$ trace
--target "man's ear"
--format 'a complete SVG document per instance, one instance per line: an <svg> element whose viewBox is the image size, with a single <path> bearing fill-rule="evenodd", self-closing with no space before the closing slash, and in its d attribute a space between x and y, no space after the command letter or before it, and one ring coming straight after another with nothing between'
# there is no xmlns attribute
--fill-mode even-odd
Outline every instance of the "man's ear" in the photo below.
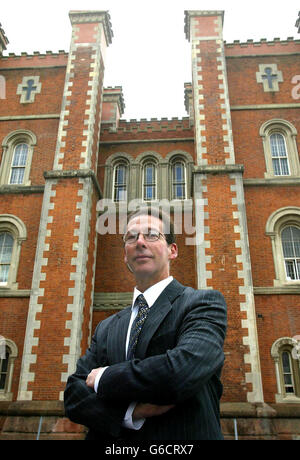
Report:
<svg viewBox="0 0 300 460"><path fill-rule="evenodd" d="M178 249L176 243L171 243L169 246L169 260L173 260L177 258L178 254Z"/></svg>

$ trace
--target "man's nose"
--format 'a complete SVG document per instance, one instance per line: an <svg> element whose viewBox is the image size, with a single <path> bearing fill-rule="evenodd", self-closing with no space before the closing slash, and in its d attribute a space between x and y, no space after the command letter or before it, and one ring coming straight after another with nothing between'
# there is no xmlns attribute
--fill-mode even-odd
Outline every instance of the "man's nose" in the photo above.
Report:
<svg viewBox="0 0 300 460"><path fill-rule="evenodd" d="M139 245L145 245L146 240L145 239L143 233L140 232L138 235L138 237L136 241L136 244Z"/></svg>

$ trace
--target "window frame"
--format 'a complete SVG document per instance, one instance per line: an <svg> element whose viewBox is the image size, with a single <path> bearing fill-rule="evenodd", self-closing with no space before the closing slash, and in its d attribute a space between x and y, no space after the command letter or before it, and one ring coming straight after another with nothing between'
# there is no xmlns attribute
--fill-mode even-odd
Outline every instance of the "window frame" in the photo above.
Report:
<svg viewBox="0 0 300 460"><path fill-rule="evenodd" d="M27 239L27 231L25 226L23 222L17 217L13 215L5 214L0 214L0 233L5 232L10 233L14 240L9 271L8 276L7 283L0 285L0 290L6 290L4 289L14 290L18 290L17 275L20 257L21 249L22 242Z"/></svg>
<svg viewBox="0 0 300 460"><path fill-rule="evenodd" d="M30 175L31 167L34 148L37 142L35 134L30 131L26 130L17 130L8 134L4 139L2 143L3 151L2 159L0 167L0 185L17 186L31 186ZM12 164L16 147L20 144L28 144L28 149L26 163L24 171L23 179L22 183L18 184L16 183L10 184L10 181L12 169Z"/></svg>
<svg viewBox="0 0 300 460"><path fill-rule="evenodd" d="M285 230L295 228L300 232L300 224L299 226L295 225L287 225L282 228L280 232L281 234L281 240L283 256L284 261L285 265L286 276L287 280L292 281L299 281L300 283L300 268L298 268L297 258L298 259L300 264L300 255L299 257L295 256L291 257L292 256L286 256L284 252L283 237L283 233ZM297 278L293 279L288 276L287 263L287 262L291 262L290 261L294 262L295 267L295 271L298 276Z"/></svg>
<svg viewBox="0 0 300 460"><path fill-rule="evenodd" d="M300 208L296 207L284 207L286 208L281 208L272 213L266 224L265 234L270 237L271 241L275 274L275 278L273 281L274 286L279 287L291 287L300 285L300 280L291 280L287 279L285 261L282 244L282 231L289 226L294 226L300 229Z"/></svg>
<svg viewBox="0 0 300 460"><path fill-rule="evenodd" d="M143 163L142 168L142 200L146 202L150 202L158 200L157 199L157 165L155 161L151 159L148 159ZM145 184L145 174L146 168L151 165L154 169L154 182L151 183L153 184ZM148 187L146 186L153 188L154 190L154 197L147 199L145 196L145 187Z"/></svg>
<svg viewBox="0 0 300 460"><path fill-rule="evenodd" d="M271 348L271 355L274 361L275 367L275 371L277 386L277 392L275 396L276 403L300 403L300 367L298 361L292 357L292 350L294 346L294 342L292 338L288 337L281 337L274 342ZM286 385L284 379L284 372L282 358L284 352L286 352L289 354L289 359L291 370L294 392L290 393L286 391Z"/></svg>
<svg viewBox="0 0 300 460"><path fill-rule="evenodd" d="M0 336L1 346L7 347L9 350L9 354L4 389L0 389L0 401L12 401L13 397L13 393L11 391L12 384L13 378L14 364L15 360L18 355L18 349L15 343L11 340L7 338ZM1 360L1 355L0 358Z"/></svg>
<svg viewBox="0 0 300 460"><path fill-rule="evenodd" d="M263 147L265 159L266 171L264 174L265 178L274 179L274 178L283 180L287 178L296 177L300 177L300 166L296 140L297 134L297 130L289 121L282 119L271 119L264 123L263 124L260 129L260 135L263 141ZM289 175L276 175L274 171L271 144L271 136L274 134L280 134L284 137L289 168Z"/></svg>
<svg viewBox="0 0 300 460"><path fill-rule="evenodd" d="M116 162L113 168L113 172L112 191L112 199L114 203L126 202L128 198L128 178L129 174L128 165L124 160L119 160L121 161ZM117 168L121 167L120 166L125 168L125 183L116 186L116 174ZM118 186L120 188L125 185L125 199L122 199L116 200L116 191Z"/></svg>
<svg viewBox="0 0 300 460"><path fill-rule="evenodd" d="M290 170L289 158L287 149L286 140L285 136L280 132L275 131L270 134L269 138L271 155L272 161L273 173L275 177L289 176L291 175ZM272 142L272 137L274 136L280 136L283 140L285 155L283 156L279 155L275 156L273 151ZM276 169L274 166L274 160L278 160L279 164L279 168L280 172L283 172L280 174L276 174ZM288 173L284 175L283 171L282 160L286 160L287 169Z"/></svg>

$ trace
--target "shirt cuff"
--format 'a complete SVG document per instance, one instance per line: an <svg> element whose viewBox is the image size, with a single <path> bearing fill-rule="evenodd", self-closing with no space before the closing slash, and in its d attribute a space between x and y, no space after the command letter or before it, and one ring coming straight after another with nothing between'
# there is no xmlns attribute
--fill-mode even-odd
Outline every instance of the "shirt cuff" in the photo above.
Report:
<svg viewBox="0 0 300 460"><path fill-rule="evenodd" d="M104 372L107 368L108 366L101 368L98 373L95 379L94 384L94 391L97 393L99 382L100 379Z"/></svg>
<svg viewBox="0 0 300 460"><path fill-rule="evenodd" d="M137 419L133 420L132 415L132 414L137 403L135 402L134 402L130 404L126 412L122 425L125 428L135 430L139 430L143 425L145 421L145 418Z"/></svg>

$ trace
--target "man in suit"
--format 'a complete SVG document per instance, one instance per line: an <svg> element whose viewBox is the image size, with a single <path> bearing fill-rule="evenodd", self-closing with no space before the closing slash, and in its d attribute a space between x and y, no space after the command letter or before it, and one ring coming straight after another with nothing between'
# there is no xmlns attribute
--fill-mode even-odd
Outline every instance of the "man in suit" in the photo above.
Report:
<svg viewBox="0 0 300 460"><path fill-rule="evenodd" d="M65 393L65 414L73 421L90 428L86 439L135 441L142 440L196 440L223 439L220 427L219 412L219 403L222 393L220 377L224 361L223 345L226 329L226 305L222 294L213 290L196 290L182 285L170 276L170 262L178 256L172 224L161 211L154 212L153 207L136 211L129 218L124 239L124 260L136 279L132 306L127 308L99 323L96 329L90 346L85 355L78 360L76 372L68 378Z"/></svg>

